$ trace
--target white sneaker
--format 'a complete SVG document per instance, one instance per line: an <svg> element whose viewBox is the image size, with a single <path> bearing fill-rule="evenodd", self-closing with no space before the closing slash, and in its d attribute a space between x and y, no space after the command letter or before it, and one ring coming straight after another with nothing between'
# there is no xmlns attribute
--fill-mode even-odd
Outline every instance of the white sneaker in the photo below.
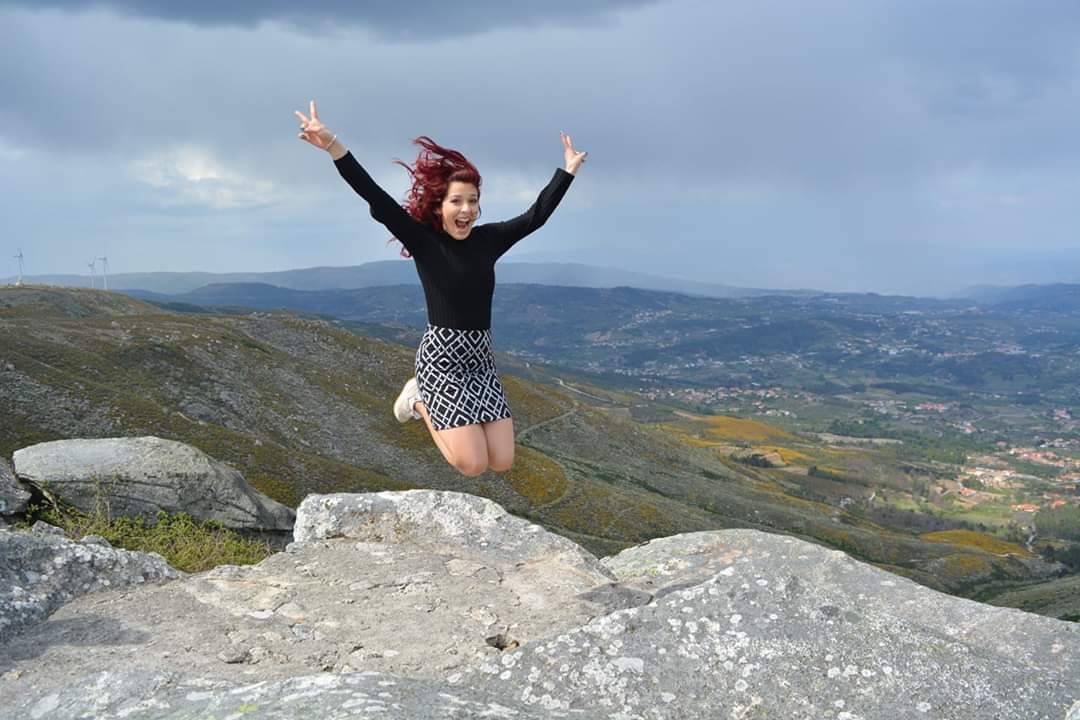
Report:
<svg viewBox="0 0 1080 720"><path fill-rule="evenodd" d="M411 377L405 384L401 392L394 403L394 413L397 420L402 423L406 422L411 419L421 419L421 417L413 408L415 403L423 401L422 400L415 377Z"/></svg>

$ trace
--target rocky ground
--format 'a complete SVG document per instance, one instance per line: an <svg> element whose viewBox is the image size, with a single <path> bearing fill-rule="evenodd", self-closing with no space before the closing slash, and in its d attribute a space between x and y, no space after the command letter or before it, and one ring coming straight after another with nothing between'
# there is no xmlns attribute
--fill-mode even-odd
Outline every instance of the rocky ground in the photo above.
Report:
<svg viewBox="0 0 1080 720"><path fill-rule="evenodd" d="M763 718L833 718L837 720L912 718L1080 719L1080 626L948 596L802 540L750 530L709 531L662 538L601 561L572 542L507 513L492 501L456 492L419 491L309 496L298 510L294 544L256 566L218 568L210 572L92 592L76 597L43 620L28 622L0 648L0 718L342 717L417 718ZM48 572L19 566L9 549L30 535L0 530L0 564L10 584L29 594ZM70 541L51 537L47 543L74 557Z"/></svg>

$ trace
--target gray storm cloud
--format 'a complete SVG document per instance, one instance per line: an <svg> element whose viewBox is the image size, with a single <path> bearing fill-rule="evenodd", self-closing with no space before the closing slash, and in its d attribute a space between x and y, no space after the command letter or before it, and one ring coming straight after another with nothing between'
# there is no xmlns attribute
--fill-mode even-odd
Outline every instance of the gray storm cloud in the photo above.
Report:
<svg viewBox="0 0 1080 720"><path fill-rule="evenodd" d="M190 23L202 26L253 26L265 21L276 21L308 29L337 24L352 24L366 26L386 37L401 40L426 41L434 31L441 34L470 35L505 27L600 22L611 12L650 4L653 0L546 0L542 3L518 3L501 0L474 0L462 3L446 2L442 0L411 0L407 2L358 2L346 0L309 0L302 3L280 0L269 0L262 2L218 2L214 0L188 0L181 2L166 0L35 0L31 2L0 2L0 8L7 6L34 10L53 9L73 12L100 9L108 9L125 15Z"/></svg>
<svg viewBox="0 0 1080 720"><path fill-rule="evenodd" d="M77 234L130 242L132 253L188 258L175 238L198 236L224 253L240 247L229 267L334 264L375 258L353 250L349 233L364 234L357 248L377 247L385 234L362 223L353 231L355 199L342 193L332 169L297 140L292 112L316 97L324 118L387 187L400 196L405 175L389 161L411 158L410 138L424 133L469 155L485 173L486 215L512 212L561 159L558 130L568 130L591 162L544 244L522 248L556 258L628 265L738 284L927 290L976 273L980 247L1015 252L1075 245L1074 199L1080 190L1080 3L897 0L719 3L709 0L591 3L450 3L308 4L300 15L287 4L0 2L0 207L13 231L61 246ZM297 244L294 238L315 224L329 240ZM218 242L229 232L251 244Z"/></svg>

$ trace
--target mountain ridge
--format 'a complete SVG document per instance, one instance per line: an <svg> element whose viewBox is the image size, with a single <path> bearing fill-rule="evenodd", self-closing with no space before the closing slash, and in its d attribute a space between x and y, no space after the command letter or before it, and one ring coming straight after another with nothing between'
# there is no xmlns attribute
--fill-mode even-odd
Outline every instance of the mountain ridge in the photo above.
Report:
<svg viewBox="0 0 1080 720"><path fill-rule="evenodd" d="M111 290L141 290L169 294L189 292L209 284L262 283L295 290L317 290L350 289L386 285L419 284L414 265L410 261L386 260L366 263L355 266L321 266L280 271L227 273L183 272L118 273L108 275ZM539 263L504 261L498 265L497 271L500 282L562 285L580 287L602 287L629 286L715 297L732 297L766 294L801 295L818 293L813 290L775 290L729 286L579 263ZM23 283L76 287L87 287L92 280L86 275L24 275ZM13 283L15 278L6 278L0 282Z"/></svg>

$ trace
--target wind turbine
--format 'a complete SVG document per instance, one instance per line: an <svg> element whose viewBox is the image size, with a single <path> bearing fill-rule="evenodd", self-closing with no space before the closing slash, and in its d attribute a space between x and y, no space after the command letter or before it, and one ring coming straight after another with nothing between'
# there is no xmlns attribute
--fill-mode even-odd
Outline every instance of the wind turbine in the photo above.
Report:
<svg viewBox="0 0 1080 720"><path fill-rule="evenodd" d="M18 278L16 283L16 287L22 286L23 262L23 254L21 248L20 248L17 255L13 256L18 260L18 265L19 271Z"/></svg>
<svg viewBox="0 0 1080 720"><path fill-rule="evenodd" d="M91 275L91 288L93 289L95 286L95 273L96 259L92 259L92 261L87 264L90 269Z"/></svg>
<svg viewBox="0 0 1080 720"><path fill-rule="evenodd" d="M101 257L99 258L102 262L102 267L103 279L104 283L103 286L106 291L108 290L107 279L108 261L108 257Z"/></svg>

